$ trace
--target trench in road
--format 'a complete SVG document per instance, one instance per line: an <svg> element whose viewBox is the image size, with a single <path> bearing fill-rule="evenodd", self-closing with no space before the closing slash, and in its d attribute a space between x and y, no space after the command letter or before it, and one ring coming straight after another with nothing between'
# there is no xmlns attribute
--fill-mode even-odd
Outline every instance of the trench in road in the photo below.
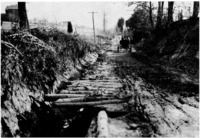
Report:
<svg viewBox="0 0 200 138"><path fill-rule="evenodd" d="M190 99L184 104L179 102L180 95L171 92L170 89L165 89L158 87L154 84L148 83L142 77L137 75L136 73L148 70L149 75L155 74L156 69L148 66L132 57L131 54L125 53L121 53L107 52L105 60L100 62L97 62L93 69L87 71L85 76L79 80L71 81L71 83L65 91L61 91L61 93L65 93L67 91L90 91L103 94L112 93L120 97L129 94L133 96L132 100L127 103L102 105L97 107L87 107L77 113L78 115L66 129L63 129L63 136L84 136L93 137L97 136L97 113L101 110L106 110L108 115L108 122L109 136L115 137L119 137L161 136L196 136L198 133L198 117L194 114L198 114L198 101L196 101L194 97L185 97ZM165 81L166 77L164 73L161 77L161 81ZM157 76L160 72L158 70Z"/></svg>

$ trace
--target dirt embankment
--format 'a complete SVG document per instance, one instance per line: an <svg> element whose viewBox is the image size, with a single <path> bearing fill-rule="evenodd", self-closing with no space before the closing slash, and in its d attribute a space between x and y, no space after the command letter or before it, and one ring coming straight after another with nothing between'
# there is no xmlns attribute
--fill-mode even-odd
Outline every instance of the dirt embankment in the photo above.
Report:
<svg viewBox="0 0 200 138"><path fill-rule="evenodd" d="M2 131L1 136L43 136L58 136L60 132L61 120L48 104L44 104L43 95L47 93L55 93L61 89L62 89L62 84L66 80L76 78L84 68L94 63L100 50L98 46L84 41L77 37L72 36L53 30L41 29L31 30L31 33L25 32L18 32L15 34L3 34L1 37L2 50L1 78L1 113Z"/></svg>
<svg viewBox="0 0 200 138"><path fill-rule="evenodd" d="M156 37L151 39L146 39L143 43L143 45L138 46L138 49L142 51L142 53L144 53L159 62L170 67L173 67L180 71L185 73L191 77L198 79L199 75L199 18L195 19L191 18L187 20L183 20L172 23L169 27L165 28L161 33L160 31L160 38Z"/></svg>

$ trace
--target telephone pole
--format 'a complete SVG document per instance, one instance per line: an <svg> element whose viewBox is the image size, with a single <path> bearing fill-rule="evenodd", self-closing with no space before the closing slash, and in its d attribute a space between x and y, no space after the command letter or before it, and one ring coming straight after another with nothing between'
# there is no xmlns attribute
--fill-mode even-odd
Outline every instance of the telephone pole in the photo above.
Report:
<svg viewBox="0 0 200 138"><path fill-rule="evenodd" d="M94 13L99 13L97 12L90 12L88 13L92 13L93 26L94 36L94 42L96 45L95 32L95 28L94 17Z"/></svg>
<svg viewBox="0 0 200 138"><path fill-rule="evenodd" d="M103 29L104 33L106 30L106 16L105 18L106 15L104 10L103 17Z"/></svg>

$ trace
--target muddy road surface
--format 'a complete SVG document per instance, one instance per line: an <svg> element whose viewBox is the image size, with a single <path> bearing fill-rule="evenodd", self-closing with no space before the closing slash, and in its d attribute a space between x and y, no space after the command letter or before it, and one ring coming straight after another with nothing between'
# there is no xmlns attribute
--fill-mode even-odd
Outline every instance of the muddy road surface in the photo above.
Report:
<svg viewBox="0 0 200 138"><path fill-rule="evenodd" d="M103 94L108 94L109 93L114 94L119 97L129 96L133 97L128 102L102 105L88 108L82 108L80 117L73 122L71 126L63 130L63 136L79 136L94 137L98 136L97 127L97 115L100 110L105 110L108 116L108 124L107 122L108 132L110 137L165 137L169 136L174 137L198 137L199 133L199 85L188 76L186 74L179 72L175 69L171 68L169 69L163 65L155 64L140 54L136 53L117 52L107 51L97 62L84 73L83 77L78 80L73 80L66 90L61 91L61 93L77 91L81 93L90 91ZM77 129L82 131L78 134Z"/></svg>

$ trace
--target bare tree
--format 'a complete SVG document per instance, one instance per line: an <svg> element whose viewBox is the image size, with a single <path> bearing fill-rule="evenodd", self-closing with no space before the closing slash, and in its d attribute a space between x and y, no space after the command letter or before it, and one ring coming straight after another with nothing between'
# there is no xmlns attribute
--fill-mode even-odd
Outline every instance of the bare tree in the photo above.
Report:
<svg viewBox="0 0 200 138"><path fill-rule="evenodd" d="M168 2L168 24L172 23L173 21L173 8L174 2Z"/></svg>
<svg viewBox="0 0 200 138"><path fill-rule="evenodd" d="M178 14L178 19L180 22L183 18L183 10L181 9Z"/></svg>
<svg viewBox="0 0 200 138"><path fill-rule="evenodd" d="M162 20L163 12L164 2L158 2L158 7L157 20L156 29L160 29L162 25Z"/></svg>
<svg viewBox="0 0 200 138"><path fill-rule="evenodd" d="M150 1L149 5L150 3L149 12L149 18L152 28L154 28L154 24L152 14L152 3Z"/></svg>
<svg viewBox="0 0 200 138"><path fill-rule="evenodd" d="M118 20L117 24L117 28L118 27L121 33L123 32L124 20L122 17Z"/></svg>
<svg viewBox="0 0 200 138"><path fill-rule="evenodd" d="M29 25L27 16L26 7L26 3L24 2L18 2L18 12L20 20L20 29L29 29Z"/></svg>
<svg viewBox="0 0 200 138"><path fill-rule="evenodd" d="M195 2L194 0L193 12L193 16L191 17L196 18L198 17L199 9L199 2L197 1Z"/></svg>

